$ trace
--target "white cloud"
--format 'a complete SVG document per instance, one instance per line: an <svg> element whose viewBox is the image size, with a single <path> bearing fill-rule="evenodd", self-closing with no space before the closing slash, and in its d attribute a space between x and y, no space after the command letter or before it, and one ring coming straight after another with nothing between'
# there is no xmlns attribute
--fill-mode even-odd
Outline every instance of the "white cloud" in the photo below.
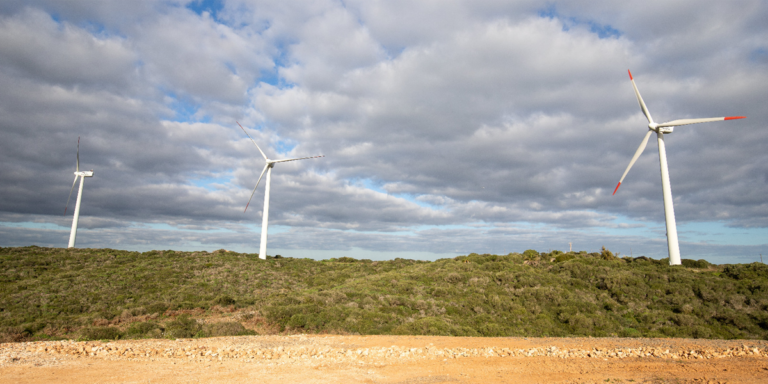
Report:
<svg viewBox="0 0 768 384"><path fill-rule="evenodd" d="M326 155L321 159L276 165L273 175L270 223L283 230L269 237L281 249L360 249L377 251L460 252L562 248L571 240L596 249L605 244L661 257L666 250L656 147L651 141L615 197L610 194L645 132L646 123L636 103L626 71L630 68L656 120L724 115L749 115L747 120L678 128L666 139L677 218L682 228L698 221L765 229L768 203L760 192L768 185L764 102L768 93L765 59L768 7L760 1L620 4L615 2L437 2L227 1L215 15L192 12L183 1L101 2L9 1L0 5L0 157L5 166L0 171L0 222L16 224L3 227L0 246L21 239L53 239L67 234L44 225L67 226L60 214L70 185L76 135L82 136L80 161L97 174L86 183L82 225L101 240L78 237L84 244L179 247L232 243L255 248L252 232L259 224L263 189L257 192L247 214L241 212L264 165L260 155L235 123L238 119L271 158ZM688 236L682 233L684 251L711 255L727 248L705 243L710 229L697 229ZM756 250L747 233L732 243L742 253Z"/></svg>
<svg viewBox="0 0 768 384"><path fill-rule="evenodd" d="M247 91L259 76L261 70L270 70L274 63L264 50L264 43L258 35L250 35L215 22L208 16L199 16L190 12L174 11L157 17L130 28L135 37L137 49L141 55L144 67L150 80L155 84L181 97L187 95L200 104L221 101L232 104L241 104L246 101Z"/></svg>
<svg viewBox="0 0 768 384"><path fill-rule="evenodd" d="M68 87L76 85L103 88L109 88L114 91L127 86L134 75L137 56L123 39L118 37L100 37L67 22L59 23L53 20L50 15L38 9L26 8L14 17L0 15L0 67L9 76L28 78Z"/></svg>

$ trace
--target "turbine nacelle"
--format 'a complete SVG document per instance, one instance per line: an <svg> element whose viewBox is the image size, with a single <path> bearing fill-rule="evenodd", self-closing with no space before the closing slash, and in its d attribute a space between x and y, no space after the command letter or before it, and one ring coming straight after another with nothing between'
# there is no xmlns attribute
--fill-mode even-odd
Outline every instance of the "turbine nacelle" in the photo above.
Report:
<svg viewBox="0 0 768 384"><path fill-rule="evenodd" d="M93 170L89 170L91 171L74 172L75 175L78 176L89 177L93 177Z"/></svg>
<svg viewBox="0 0 768 384"><path fill-rule="evenodd" d="M648 124L648 128L653 131L656 132L664 134L668 134L673 132L674 128L674 126L667 126L660 124L658 124L653 122Z"/></svg>

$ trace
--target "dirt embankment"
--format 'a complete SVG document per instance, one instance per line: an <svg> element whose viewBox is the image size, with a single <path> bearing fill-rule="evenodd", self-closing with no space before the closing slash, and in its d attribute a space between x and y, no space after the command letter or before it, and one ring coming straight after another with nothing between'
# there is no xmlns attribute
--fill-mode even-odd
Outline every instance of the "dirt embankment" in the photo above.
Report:
<svg viewBox="0 0 768 384"><path fill-rule="evenodd" d="M85 342L66 341L0 344L0 383L91 383L204 382L225 383L276 382L334 383L343 382L394 383L609 383L753 383L768 382L768 343L764 341L738 341L667 339L571 338L471 338L408 336L342 336L296 335L292 336L253 336L198 339Z"/></svg>

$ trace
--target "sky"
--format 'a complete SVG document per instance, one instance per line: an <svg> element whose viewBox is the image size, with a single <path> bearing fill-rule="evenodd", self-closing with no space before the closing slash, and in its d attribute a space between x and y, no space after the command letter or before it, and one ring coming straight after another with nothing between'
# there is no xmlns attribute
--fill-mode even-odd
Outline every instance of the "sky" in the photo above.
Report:
<svg viewBox="0 0 768 384"><path fill-rule="evenodd" d="M321 259L344 256L373 259L413 258L429 260L471 253L505 254L527 250L598 251L604 246L619 255L667 257L657 142L653 138L614 196L613 190L648 129L626 71L630 70L656 122L698 117L743 116L747 119L678 127L665 138L682 258L746 264L768 256L768 22L768 4L764 1L472 1L289 1L216 0L118 1L4 0L0 8L0 246L67 246L75 196L63 214L72 182L79 136L81 169L95 171L85 182L76 247L146 250L159 249L258 252L264 191L262 181L247 211L243 211L265 161L237 124L241 124L271 159L325 155L321 158L277 164L272 173L268 254Z"/></svg>

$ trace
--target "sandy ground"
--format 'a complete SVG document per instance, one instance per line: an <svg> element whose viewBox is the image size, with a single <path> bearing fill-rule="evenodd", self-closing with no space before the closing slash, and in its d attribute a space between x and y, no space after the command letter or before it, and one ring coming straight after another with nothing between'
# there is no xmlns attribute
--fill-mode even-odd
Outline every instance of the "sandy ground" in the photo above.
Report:
<svg viewBox="0 0 768 384"><path fill-rule="evenodd" d="M660 383L768 383L768 341L738 341L672 339L564 338L472 338L405 336L347 336L296 335L292 336L254 336L199 339L119 341L111 342L80 342L68 341L0 344L0 383L319 383Z"/></svg>

